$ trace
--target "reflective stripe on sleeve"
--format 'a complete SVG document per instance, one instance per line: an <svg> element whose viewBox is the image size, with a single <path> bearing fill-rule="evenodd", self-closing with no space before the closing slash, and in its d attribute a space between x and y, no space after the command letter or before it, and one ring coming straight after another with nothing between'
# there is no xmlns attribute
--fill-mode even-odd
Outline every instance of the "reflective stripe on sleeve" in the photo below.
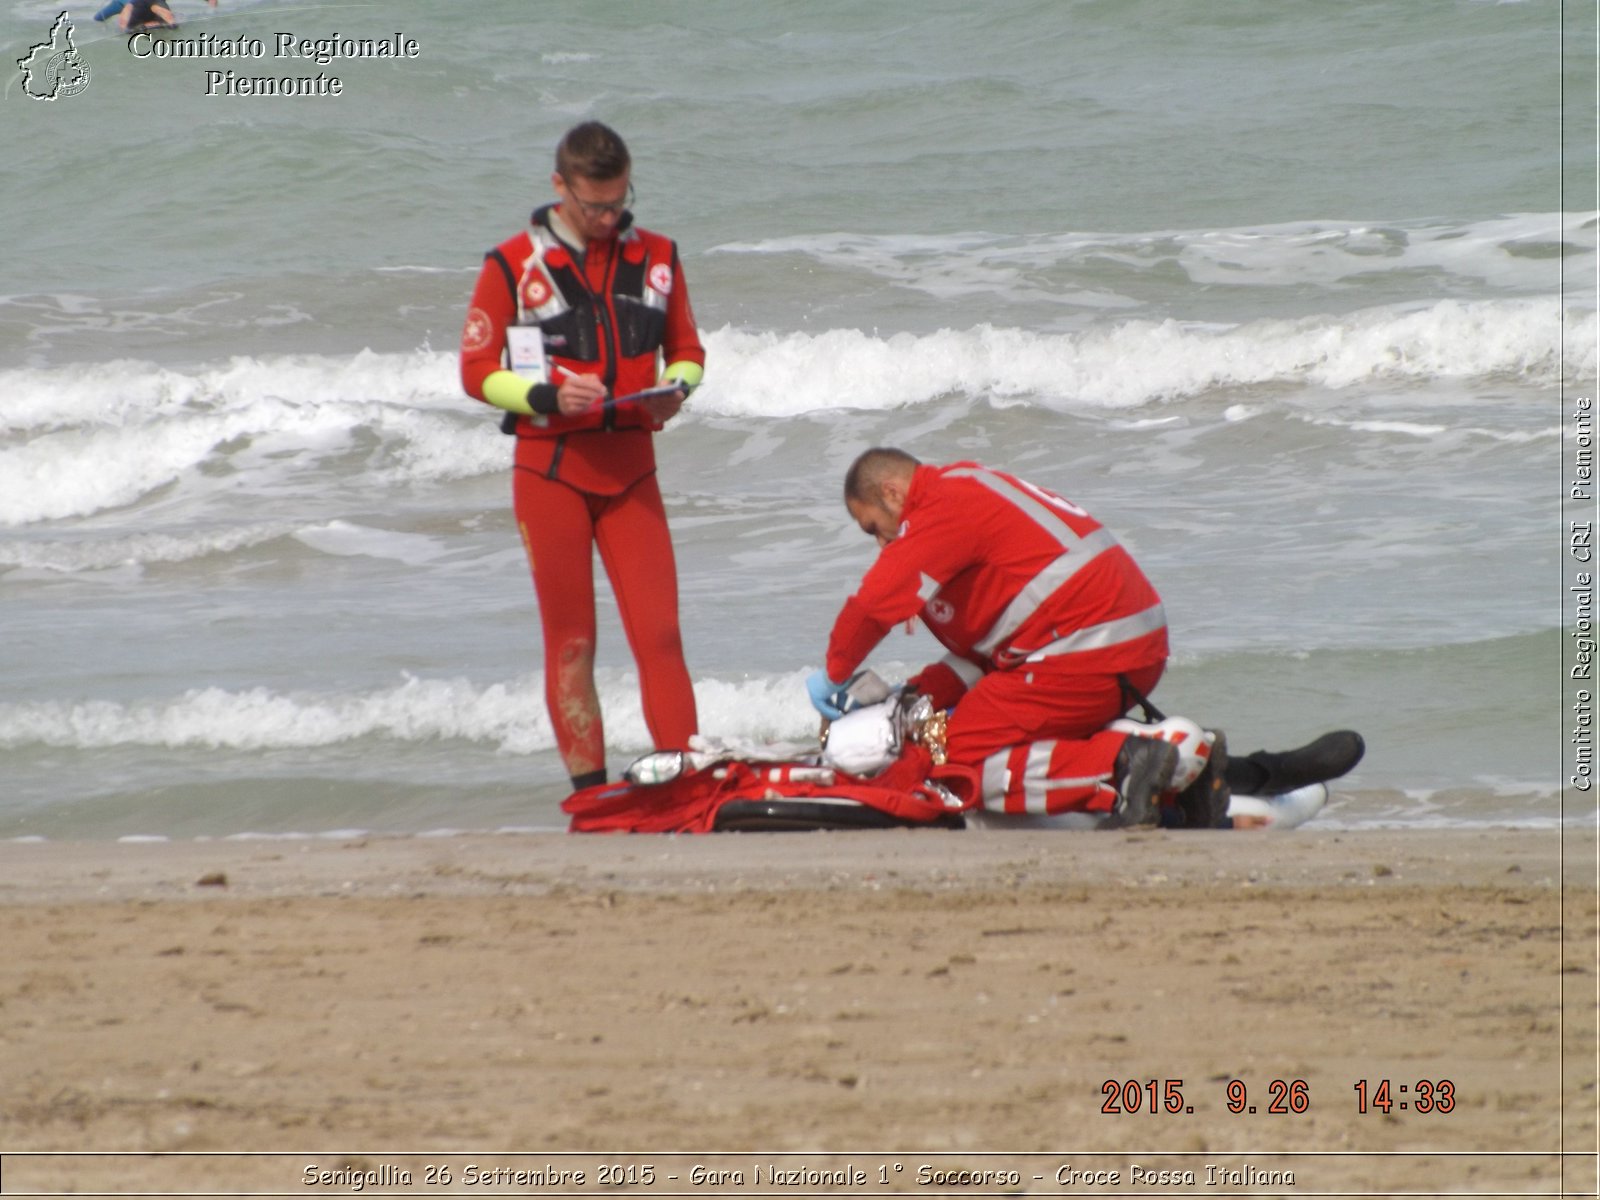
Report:
<svg viewBox="0 0 1600 1200"><path fill-rule="evenodd" d="M973 649L989 658L1035 615L1039 608L1079 571L1103 552L1119 545L1113 535L1101 526L1080 535L1065 518L1070 514L1093 520L1079 507L1034 488L1029 488L985 468L958 468L947 472L948 477L970 479L985 486L1014 507L1060 544L1065 552L1047 564L1023 587Z"/></svg>
<svg viewBox="0 0 1600 1200"><path fill-rule="evenodd" d="M978 652L990 657L1022 627L1052 595L1101 553L1116 546L1117 542L1108 531L1101 529L1076 540L1075 547L1050 562L1022 588L975 647Z"/></svg>

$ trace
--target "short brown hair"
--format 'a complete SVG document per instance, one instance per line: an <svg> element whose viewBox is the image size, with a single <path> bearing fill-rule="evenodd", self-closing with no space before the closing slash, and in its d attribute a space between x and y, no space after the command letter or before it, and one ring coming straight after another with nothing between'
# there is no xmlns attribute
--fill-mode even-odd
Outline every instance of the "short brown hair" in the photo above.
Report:
<svg viewBox="0 0 1600 1200"><path fill-rule="evenodd" d="M598 121L590 121L574 126L563 136L556 150L555 167L558 174L569 181L575 176L591 180L606 181L618 178L631 170L631 157L623 139L610 127Z"/></svg>
<svg viewBox="0 0 1600 1200"><path fill-rule="evenodd" d="M852 463L845 476L844 495L846 502L879 503L882 498L881 487L886 480L894 478L908 478L920 463L915 457L900 449L889 447L874 447L865 451Z"/></svg>

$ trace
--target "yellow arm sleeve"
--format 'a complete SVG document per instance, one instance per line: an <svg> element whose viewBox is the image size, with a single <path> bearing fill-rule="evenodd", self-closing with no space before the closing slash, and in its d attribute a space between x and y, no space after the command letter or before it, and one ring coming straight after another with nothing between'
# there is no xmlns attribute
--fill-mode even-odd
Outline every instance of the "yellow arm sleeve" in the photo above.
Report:
<svg viewBox="0 0 1600 1200"><path fill-rule="evenodd" d="M508 369L493 372L485 378L483 385L483 397L495 407L521 415L531 415L534 411L529 401L530 382Z"/></svg>
<svg viewBox="0 0 1600 1200"><path fill-rule="evenodd" d="M703 368L700 364L686 360L680 360L667 365L661 374L661 382L666 383L673 382L683 384L688 391L700 385L703 378Z"/></svg>

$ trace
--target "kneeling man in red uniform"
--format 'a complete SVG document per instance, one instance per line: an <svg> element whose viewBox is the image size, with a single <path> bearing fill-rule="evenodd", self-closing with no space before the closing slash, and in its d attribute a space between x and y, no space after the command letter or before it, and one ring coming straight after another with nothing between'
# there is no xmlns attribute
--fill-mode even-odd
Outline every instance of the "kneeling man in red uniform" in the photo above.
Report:
<svg viewBox="0 0 1600 1200"><path fill-rule="evenodd" d="M839 716L839 692L881 639L896 625L917 614L950 653L913 676L907 684L951 712L947 732L948 761L980 772L984 807L1012 813L1108 813L1121 826L1155 823L1157 796L1170 785L1178 752L1165 742L1105 729L1139 695L1153 690L1168 660L1167 627L1160 597L1126 550L1085 509L1037 485L970 461L932 467L895 448L873 448L856 459L845 479L845 505L860 527L879 542L881 553L835 620L824 668L807 681L813 703L825 717Z"/></svg>

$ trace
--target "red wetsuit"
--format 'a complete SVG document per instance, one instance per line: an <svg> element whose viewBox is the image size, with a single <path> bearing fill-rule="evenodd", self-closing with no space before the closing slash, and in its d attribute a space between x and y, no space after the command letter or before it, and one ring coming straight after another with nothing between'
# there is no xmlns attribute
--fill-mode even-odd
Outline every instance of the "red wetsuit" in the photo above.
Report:
<svg viewBox="0 0 1600 1200"><path fill-rule="evenodd" d="M1169 646L1160 597L1124 548L1083 509L1041 488L974 463L916 467L907 492L899 534L883 550L837 618L828 646L827 672L835 680L847 678L893 626L917 613L951 653L909 680L941 707L954 706L947 729L950 762L982 770L985 806L1010 812L1108 811L1115 799L1112 765L1126 735L1103 729L1128 707L1120 676L1141 692L1151 691L1163 672Z"/></svg>
<svg viewBox="0 0 1600 1200"><path fill-rule="evenodd" d="M546 698L557 742L569 773L580 777L605 769L604 738L593 678L596 619L592 556L598 546L640 674L644 715L657 749L683 748L697 727L695 701L680 638L675 559L655 470L652 419L638 404L625 403L571 417L556 412L555 391L564 373L600 375L612 396L623 396L656 384L661 362L703 364L704 358L675 245L661 235L619 223L617 235L574 247L550 206L535 211L531 227L491 251L477 280L461 342L462 385L470 395L515 412L514 510L531 565L543 627ZM506 328L518 325L536 327L547 369L537 379L510 374Z"/></svg>

